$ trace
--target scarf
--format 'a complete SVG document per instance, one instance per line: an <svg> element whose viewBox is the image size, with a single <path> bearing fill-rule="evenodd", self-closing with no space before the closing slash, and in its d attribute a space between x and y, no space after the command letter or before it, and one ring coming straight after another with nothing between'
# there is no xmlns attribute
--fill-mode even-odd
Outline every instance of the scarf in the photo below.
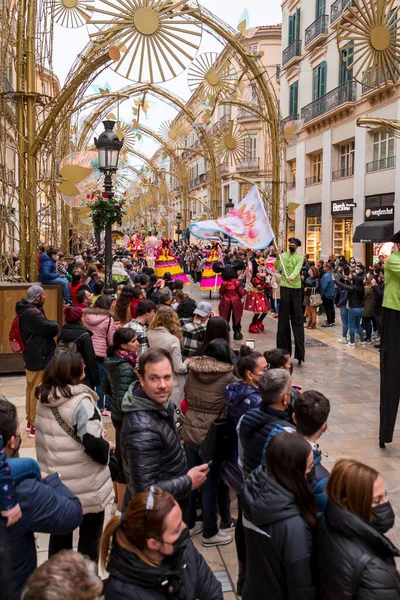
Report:
<svg viewBox="0 0 400 600"><path fill-rule="evenodd" d="M131 364L133 368L135 368L137 364L137 353L129 352L126 350L120 349L115 351L115 355L116 355L125 360Z"/></svg>

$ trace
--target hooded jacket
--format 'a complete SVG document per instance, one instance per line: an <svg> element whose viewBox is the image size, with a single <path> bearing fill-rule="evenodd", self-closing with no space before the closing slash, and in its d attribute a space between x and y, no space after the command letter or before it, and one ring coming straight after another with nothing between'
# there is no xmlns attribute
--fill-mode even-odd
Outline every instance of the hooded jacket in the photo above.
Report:
<svg viewBox="0 0 400 600"><path fill-rule="evenodd" d="M243 511L243 523L245 532L247 555L247 568L246 581L242 596L243 600L253 600L257 598L270 598L274 600L312 600L316 599L313 575L312 556L313 537L311 530L301 515L293 494L270 477L260 465L248 478L241 492L241 503Z"/></svg>
<svg viewBox="0 0 400 600"><path fill-rule="evenodd" d="M223 600L221 585L211 571L205 560L190 541L182 557L173 557L158 567L151 567L134 554L127 551L114 543L107 569L110 575L105 584L104 593L105 600L191 600L195 598L199 600Z"/></svg>
<svg viewBox="0 0 400 600"><path fill-rule="evenodd" d="M376 530L371 524L351 512L340 507L328 500L323 517L320 518L317 531L316 548L317 571L319 575L320 593L321 600L351 600L356 597L360 600L398 600L400 596L400 578L395 565L394 558L400 556L399 550L391 543L389 539ZM354 587L357 591L357 595L354 594Z"/></svg>
<svg viewBox="0 0 400 600"><path fill-rule="evenodd" d="M48 254L44 253L45 254L40 255L40 280L42 284L51 283L51 281L60 277L60 275L57 271L56 262L52 260Z"/></svg>
<svg viewBox="0 0 400 600"><path fill-rule="evenodd" d="M19 321L20 330L26 349L23 353L23 358L26 369L30 371L42 371L54 355L55 345L54 338L60 330L57 321L50 320L46 318L43 308L27 301L27 299L23 299L16 303L16 314L21 315Z"/></svg>
<svg viewBox="0 0 400 600"><path fill-rule="evenodd" d="M124 397L122 404L122 410L125 414L121 431L121 445L124 470L128 485L128 493L125 498L127 502L138 493L150 489L151 485L155 485L172 494L183 506L191 490L192 480L187 474L187 461L175 427L173 403L169 400L166 404L159 404L148 398L142 390L140 384L134 382L130 386Z"/></svg>
<svg viewBox="0 0 400 600"><path fill-rule="evenodd" d="M83 326L81 322L75 323L66 323L63 327L58 337L57 342L62 341L76 341L78 351L81 355L85 364L85 377L82 383L92 388L93 389L100 384L100 377L96 357L91 339L92 333Z"/></svg>
<svg viewBox="0 0 400 600"><path fill-rule="evenodd" d="M89 331L93 334L91 339L96 357L103 358L107 356L107 348L112 345L115 331L115 322L110 311L98 308L89 308L84 310L84 319L85 325Z"/></svg>
<svg viewBox="0 0 400 600"><path fill-rule="evenodd" d="M121 408L124 396L133 382L137 382L138 378L132 365L126 360L115 354L113 347L109 347L109 352L103 363L105 374L101 385L103 393L111 397L112 401L111 411L112 419L123 422L124 413Z"/></svg>
<svg viewBox="0 0 400 600"><path fill-rule="evenodd" d="M232 370L232 365L207 356L200 356L189 359L189 374L184 388L187 405L187 409L181 435L183 441L199 445L203 442L213 421L222 415L225 406L224 393L226 386L236 380Z"/></svg>

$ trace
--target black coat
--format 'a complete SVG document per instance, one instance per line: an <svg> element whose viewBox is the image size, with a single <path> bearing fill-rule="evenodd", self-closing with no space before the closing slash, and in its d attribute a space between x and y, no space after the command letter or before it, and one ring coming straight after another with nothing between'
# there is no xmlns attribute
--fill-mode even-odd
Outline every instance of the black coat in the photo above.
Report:
<svg viewBox="0 0 400 600"><path fill-rule="evenodd" d="M158 567L152 567L146 564L135 555L114 544L107 569L111 575L104 584L105 600L222 600L223 596L220 584L212 573L205 560L190 541L181 559L176 561L175 565L171 561Z"/></svg>
<svg viewBox="0 0 400 600"><path fill-rule="evenodd" d="M316 548L317 570L320 580L320 600L351 600L356 597L360 600L400 600L400 578L395 566L394 557L400 556L400 552L386 537L381 534L366 521L352 513L328 501L324 514L320 519L317 532ZM363 568L358 569L364 556L366 562ZM353 586L358 590L358 595L353 594ZM355 575L359 569L359 576Z"/></svg>
<svg viewBox="0 0 400 600"><path fill-rule="evenodd" d="M57 340L58 342L62 340L67 342L72 341L76 341L78 350L84 360L85 366L85 377L82 383L93 389L100 384L100 377L96 357L91 339L92 333L88 330L80 323L66 323L63 327Z"/></svg>
<svg viewBox="0 0 400 600"><path fill-rule="evenodd" d="M274 600L312 600L316 599L312 565L313 534L311 530L302 517L294 495L269 477L263 467L258 467L248 478L240 494L246 543L247 559L247 568L246 581L243 593L243 600L269 599ZM334 600L344 600L339 595Z"/></svg>
<svg viewBox="0 0 400 600"><path fill-rule="evenodd" d="M122 405L122 409L125 414L121 431L121 443L124 471L128 485L127 501L139 492L149 490L153 484L170 493L184 506L191 490L191 480L187 473L187 461L175 426L173 405L170 401L167 408L147 398L142 391L139 383L133 383L125 395Z"/></svg>
<svg viewBox="0 0 400 600"><path fill-rule="evenodd" d="M54 355L55 345L54 338L60 330L57 321L49 320L46 317L43 308L29 302L25 299L16 303L16 314L20 315L19 324L22 337L27 349L23 352L23 358L26 369L35 372L43 370Z"/></svg>

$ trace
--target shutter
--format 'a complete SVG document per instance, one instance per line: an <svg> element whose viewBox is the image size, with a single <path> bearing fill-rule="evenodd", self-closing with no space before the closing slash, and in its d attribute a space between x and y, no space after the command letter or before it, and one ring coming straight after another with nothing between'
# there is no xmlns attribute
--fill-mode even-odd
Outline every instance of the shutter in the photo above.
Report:
<svg viewBox="0 0 400 600"><path fill-rule="evenodd" d="M296 9L295 18L295 32L294 30L295 35L295 39L298 40L300 39L300 8L298 8Z"/></svg>
<svg viewBox="0 0 400 600"><path fill-rule="evenodd" d="M314 100L318 99L319 95L319 67L315 67L313 70L313 100Z"/></svg>
<svg viewBox="0 0 400 600"><path fill-rule="evenodd" d="M298 112L298 81L295 81L293 85L293 113L291 114L297 114Z"/></svg>
<svg viewBox="0 0 400 600"><path fill-rule="evenodd" d="M294 84L290 86L289 91L289 115L293 114L294 112Z"/></svg>
<svg viewBox="0 0 400 600"><path fill-rule="evenodd" d="M326 94L326 84L327 68L327 64L325 60L324 62L319 65L319 97L320 97Z"/></svg>
<svg viewBox="0 0 400 600"><path fill-rule="evenodd" d="M290 15L292 16L289 16L288 38L288 45L290 45L294 40L294 34L295 30L294 28L295 22L294 24L295 19L295 15Z"/></svg>

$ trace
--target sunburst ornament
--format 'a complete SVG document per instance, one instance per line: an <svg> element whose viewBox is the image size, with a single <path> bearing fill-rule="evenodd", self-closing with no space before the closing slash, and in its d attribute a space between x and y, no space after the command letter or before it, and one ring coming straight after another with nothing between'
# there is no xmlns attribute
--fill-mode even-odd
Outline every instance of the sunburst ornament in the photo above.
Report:
<svg viewBox="0 0 400 600"><path fill-rule="evenodd" d="M355 80L366 86L377 87L384 86L398 81L400 74L400 29L398 21L399 11L398 7L394 7L395 0L353 0L343 13L338 24L337 35L338 48L342 62L347 70Z"/></svg>
<svg viewBox="0 0 400 600"><path fill-rule="evenodd" d="M112 37L112 44L121 50L122 56L112 67L119 74L133 81L140 82L161 83L175 77L185 70L197 54L202 39L202 28L197 17L192 16L195 8L198 16L198 5L196 0L179 0L175 2L170 0L96 0L94 11L91 23L94 27L90 34L93 39L103 43Z"/></svg>
<svg viewBox="0 0 400 600"><path fill-rule="evenodd" d="M222 128L216 137L216 152L220 162L226 163L232 165L242 162L245 157L247 145L247 141L249 138L249 134L244 127L230 120L226 127Z"/></svg>
<svg viewBox="0 0 400 600"><path fill-rule="evenodd" d="M194 60L189 69L188 74L188 84L192 93L199 88L203 98L212 100L219 96L228 96L235 92L238 78L236 70L231 62L227 59L223 60L219 59L219 55L216 53L209 52L200 55Z"/></svg>
<svg viewBox="0 0 400 600"><path fill-rule="evenodd" d="M171 119L163 123L159 128L158 133L161 138L170 146L175 147L182 145L188 132L187 133L187 129L183 123L174 123Z"/></svg>
<svg viewBox="0 0 400 600"><path fill-rule="evenodd" d="M114 130L118 137L120 141L124 141L123 151L128 152L133 150L135 145L136 137L136 132L130 124L125 123L118 121L115 126Z"/></svg>
<svg viewBox="0 0 400 600"><path fill-rule="evenodd" d="M81 27L89 22L91 18L95 0L49 0L49 12L57 24L67 28L76 28Z"/></svg>

